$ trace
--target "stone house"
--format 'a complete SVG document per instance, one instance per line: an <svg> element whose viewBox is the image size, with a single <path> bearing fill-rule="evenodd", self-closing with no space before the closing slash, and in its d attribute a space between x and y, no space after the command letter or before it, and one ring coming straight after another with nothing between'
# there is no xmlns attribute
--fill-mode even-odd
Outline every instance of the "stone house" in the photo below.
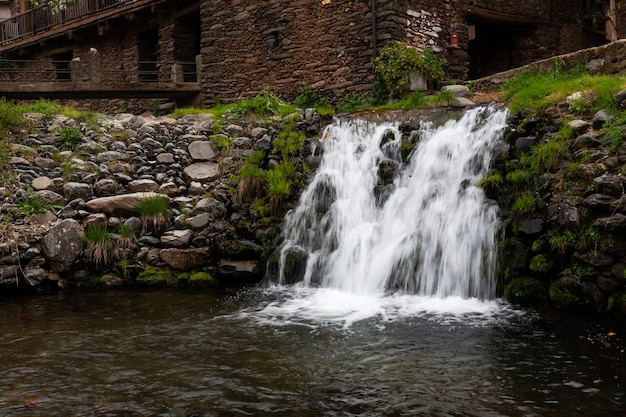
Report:
<svg viewBox="0 0 626 417"><path fill-rule="evenodd" d="M626 0L352 0L76 0L78 18L71 19L69 8L56 18L56 23L22 36L16 18L31 13L33 28L38 23L34 9L25 0L16 0L14 10L22 13L0 23L0 53L4 60L48 60L68 71L71 59L85 58L92 47L99 51L103 70L138 81L151 76L158 81L167 75L173 62L183 62L188 76L201 84L200 104L208 105L218 97L224 101L256 95L260 90L268 88L292 99L303 86L311 85L319 94L333 98L370 91L373 79L372 60L385 42L405 40L419 48L430 48L447 61L447 74L451 81L466 81L556 55L603 44L626 36ZM109 4L108 8L93 14L80 15L81 11L102 2ZM50 73L51 78L70 78L65 70Z"/></svg>

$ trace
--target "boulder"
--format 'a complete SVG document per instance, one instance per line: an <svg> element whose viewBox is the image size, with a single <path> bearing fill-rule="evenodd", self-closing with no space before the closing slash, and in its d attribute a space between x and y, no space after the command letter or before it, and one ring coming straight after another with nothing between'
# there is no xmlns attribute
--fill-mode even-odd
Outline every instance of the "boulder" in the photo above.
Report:
<svg viewBox="0 0 626 417"><path fill-rule="evenodd" d="M164 235L160 239L162 247L167 248L181 248L188 247L190 241L194 234L192 230L187 229L185 230L175 230Z"/></svg>
<svg viewBox="0 0 626 417"><path fill-rule="evenodd" d="M447 85L449 86L445 86L440 90L444 91L448 91L452 93L455 97L460 97L467 98L471 96L471 91L467 86L461 85Z"/></svg>
<svg viewBox="0 0 626 417"><path fill-rule="evenodd" d="M163 249L159 251L159 256L161 260L174 269L182 271L188 271L200 269L207 265L210 251L206 246L202 248L197 248L179 249L173 248Z"/></svg>
<svg viewBox="0 0 626 417"><path fill-rule="evenodd" d="M40 176L32 180L31 185L32 186L34 190L52 190L54 189L54 185L53 180L46 176Z"/></svg>
<svg viewBox="0 0 626 417"><path fill-rule="evenodd" d="M225 277L239 279L254 279L259 278L262 274L262 269L258 260L238 260L222 259L220 261L218 270L219 274Z"/></svg>
<svg viewBox="0 0 626 417"><path fill-rule="evenodd" d="M70 201L80 198L87 200L93 196L93 191L89 184L82 183L76 182L68 182L63 185L63 194L66 199Z"/></svg>
<svg viewBox="0 0 626 417"><path fill-rule="evenodd" d="M150 192L152 193L134 193L114 196L97 198L89 201L86 203L85 207L88 211L97 213L100 212L110 215L123 216L130 216L138 214L135 207L138 202L145 199L160 197L165 197L161 194L156 193Z"/></svg>
<svg viewBox="0 0 626 417"><path fill-rule="evenodd" d="M43 252L53 272L60 272L67 271L82 252L85 244L83 227L77 222L71 219L66 219L55 225L41 241Z"/></svg>

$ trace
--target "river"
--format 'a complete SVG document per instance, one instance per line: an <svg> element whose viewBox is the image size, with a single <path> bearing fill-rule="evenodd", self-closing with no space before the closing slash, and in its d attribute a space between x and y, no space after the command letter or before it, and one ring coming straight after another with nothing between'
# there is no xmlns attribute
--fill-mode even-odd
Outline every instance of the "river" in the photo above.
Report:
<svg viewBox="0 0 626 417"><path fill-rule="evenodd" d="M564 416L621 416L626 412L624 356L624 327L601 318L551 312L515 310L501 302L496 312L448 314L426 311L420 314L380 314L349 322L332 320L332 314L302 315L302 309L286 309L297 297L292 290L248 288L232 292L143 291L67 292L5 297L0 304L0 414L4 416Z"/></svg>

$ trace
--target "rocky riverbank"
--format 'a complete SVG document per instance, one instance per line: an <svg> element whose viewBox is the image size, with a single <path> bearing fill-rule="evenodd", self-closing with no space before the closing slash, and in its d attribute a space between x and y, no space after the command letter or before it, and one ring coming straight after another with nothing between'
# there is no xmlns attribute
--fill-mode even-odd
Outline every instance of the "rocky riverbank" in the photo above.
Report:
<svg viewBox="0 0 626 417"><path fill-rule="evenodd" d="M209 114L172 118L124 114L98 117L96 123L80 123L63 115L50 119L38 114L28 114L29 129L11 133L8 166L11 174L4 177L0 210L4 220L0 226L0 288L153 285L201 286L259 281L264 275L266 257L273 246L281 218L298 193L306 171L313 168L310 150L321 128L321 117L311 110L302 111L283 117L275 116L264 119L227 117L217 120ZM280 195L267 190L266 173L288 167L291 172L278 177L279 185L288 188ZM242 189L244 183L259 188Z"/></svg>

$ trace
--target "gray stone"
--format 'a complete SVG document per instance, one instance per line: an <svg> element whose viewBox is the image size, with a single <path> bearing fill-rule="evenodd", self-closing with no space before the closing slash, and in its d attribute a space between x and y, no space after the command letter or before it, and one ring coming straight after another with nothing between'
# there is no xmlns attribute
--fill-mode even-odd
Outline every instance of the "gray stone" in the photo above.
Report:
<svg viewBox="0 0 626 417"><path fill-rule="evenodd" d="M44 269L40 267L32 267L28 266L23 269L24 279L28 285L32 286L32 287L36 286L40 284L45 280L46 280L48 276L48 272Z"/></svg>
<svg viewBox="0 0 626 417"><path fill-rule="evenodd" d="M118 192L120 187L118 182L111 178L106 178L101 180L100 180L95 183L93 189L95 195L99 197L113 196Z"/></svg>
<svg viewBox="0 0 626 417"><path fill-rule="evenodd" d="M34 162L34 165L42 169L53 169L56 165L53 159L40 157L36 157L33 162Z"/></svg>
<svg viewBox="0 0 626 417"><path fill-rule="evenodd" d="M84 249L84 234L83 227L77 222L70 219L66 219L55 225L41 241L42 250L45 255L51 270L55 272L62 272L68 270Z"/></svg>
<svg viewBox="0 0 626 417"><path fill-rule="evenodd" d="M257 140L259 139L268 133L268 131L266 128L260 127L255 127L250 131L250 135L253 139Z"/></svg>
<svg viewBox="0 0 626 417"><path fill-rule="evenodd" d="M126 158L125 154L117 151L108 151L100 153L96 156L96 162L101 163L113 161L120 161L126 159Z"/></svg>
<svg viewBox="0 0 626 417"><path fill-rule="evenodd" d="M198 162L200 163L195 163L185 168L183 173L186 180L189 183L193 181L204 182L209 182L214 181L219 178L220 174L220 169L219 164L211 162Z"/></svg>
<svg viewBox="0 0 626 417"><path fill-rule="evenodd" d="M612 212L611 206L615 201L615 197L610 196L603 194L593 194L584 199L582 203L583 206L596 211L610 213Z"/></svg>
<svg viewBox="0 0 626 417"><path fill-rule="evenodd" d="M179 189L177 185L175 183L171 182L167 182L158 187L159 194L160 193L164 194L170 197L174 197L178 195Z"/></svg>
<svg viewBox="0 0 626 417"><path fill-rule="evenodd" d="M93 196L93 191L89 184L74 182L68 182L63 185L63 191L64 197L70 201L75 199L80 198L87 200Z"/></svg>
<svg viewBox="0 0 626 417"><path fill-rule="evenodd" d="M448 91L452 93L455 97L462 97L467 98L471 96L471 91L467 86L461 85L447 85L449 86L445 86L440 90L444 91Z"/></svg>
<svg viewBox="0 0 626 417"><path fill-rule="evenodd" d="M592 123L592 125L593 129L601 129L604 125L605 123L610 121L614 119L614 115L608 111L604 109L599 111L593 116Z"/></svg>
<svg viewBox="0 0 626 417"><path fill-rule="evenodd" d="M177 270L184 271L198 270L207 265L209 258L209 250L206 246L201 248L178 249L174 248L162 249L159 253L160 259L172 268Z"/></svg>
<svg viewBox="0 0 626 417"><path fill-rule="evenodd" d="M59 194L55 192L48 190L41 190L34 193L40 197L51 204L61 206L65 206L68 200Z"/></svg>
<svg viewBox="0 0 626 417"><path fill-rule="evenodd" d="M589 128L590 127L590 123L586 121L578 119L568 122L568 127L573 130L578 134L582 134L586 132Z"/></svg>
<svg viewBox="0 0 626 417"><path fill-rule="evenodd" d="M93 214L89 214L87 217L84 218L82 222L83 226L85 229L89 227L98 226L107 226L108 222L107 216L105 214L101 213L97 213Z"/></svg>
<svg viewBox="0 0 626 417"><path fill-rule="evenodd" d="M194 211L199 213L206 212L212 212L216 210L221 212L226 213L226 209L225 204L213 198L206 198L199 201L194 207Z"/></svg>
<svg viewBox="0 0 626 417"><path fill-rule="evenodd" d="M610 232L619 232L621 233L626 232L626 215L619 213L614 214L614 215L597 219L592 226Z"/></svg>
<svg viewBox="0 0 626 417"><path fill-rule="evenodd" d="M543 219L524 219L521 224L518 230L521 233L527 235L535 235L539 233L543 230Z"/></svg>
<svg viewBox="0 0 626 417"><path fill-rule="evenodd" d="M158 154L156 159L158 163L166 164L170 164L174 163L175 159L173 154L167 152L165 153Z"/></svg>
<svg viewBox="0 0 626 417"><path fill-rule="evenodd" d="M621 180L616 176L606 174L601 176L594 178L593 182L593 186L594 190L598 193L606 194L617 197L622 197L623 191Z"/></svg>
<svg viewBox="0 0 626 417"><path fill-rule="evenodd" d="M48 177L44 176L40 176L38 177L33 179L31 183L31 187L32 186L34 190L52 190L54 189L54 185L53 180Z"/></svg>
<svg viewBox="0 0 626 417"><path fill-rule="evenodd" d="M140 179L138 180L134 180L127 184L127 189L132 193L138 193L143 192L141 193L153 192L157 190L159 186L156 182L150 179Z"/></svg>
<svg viewBox="0 0 626 417"><path fill-rule="evenodd" d="M98 198L88 201L84 207L91 212L101 212L110 215L116 215L123 216L136 215L137 211L135 207L138 202L145 199L161 197L165 197L164 195L156 193L134 193L128 194Z"/></svg>
<svg viewBox="0 0 626 417"><path fill-rule="evenodd" d="M49 211L45 211L47 212L33 214L30 216L31 222L42 225L49 224L57 220L57 216Z"/></svg>
<svg viewBox="0 0 626 417"><path fill-rule="evenodd" d="M536 144L537 138L534 136L528 136L524 137L521 137L515 140L515 146L518 150L525 151L526 151L530 149Z"/></svg>
<svg viewBox="0 0 626 417"><path fill-rule="evenodd" d="M198 231L203 229L207 227L213 219L213 216L209 213L203 213L196 216L191 217L185 220L185 223L192 229Z"/></svg>
<svg viewBox="0 0 626 417"><path fill-rule="evenodd" d="M194 232L189 229L184 230L175 230L164 235L160 239L162 247L167 248L184 248L189 246L190 241L193 236Z"/></svg>
<svg viewBox="0 0 626 417"><path fill-rule="evenodd" d="M195 161L209 161L213 160L217 156L210 141L204 140L196 140L188 145L188 151L191 157Z"/></svg>
<svg viewBox="0 0 626 417"><path fill-rule="evenodd" d="M601 146L601 142L593 137L589 135L581 135L576 138L573 143L573 147L576 149L583 149L596 148Z"/></svg>
<svg viewBox="0 0 626 417"><path fill-rule="evenodd" d="M455 97L454 101L452 103L452 107L461 108L473 106L476 104L469 99L464 97Z"/></svg>
<svg viewBox="0 0 626 417"><path fill-rule="evenodd" d="M586 69L588 73L592 74L596 74L602 72L605 65L605 60L601 58L597 59L594 59L589 61L586 65Z"/></svg>

